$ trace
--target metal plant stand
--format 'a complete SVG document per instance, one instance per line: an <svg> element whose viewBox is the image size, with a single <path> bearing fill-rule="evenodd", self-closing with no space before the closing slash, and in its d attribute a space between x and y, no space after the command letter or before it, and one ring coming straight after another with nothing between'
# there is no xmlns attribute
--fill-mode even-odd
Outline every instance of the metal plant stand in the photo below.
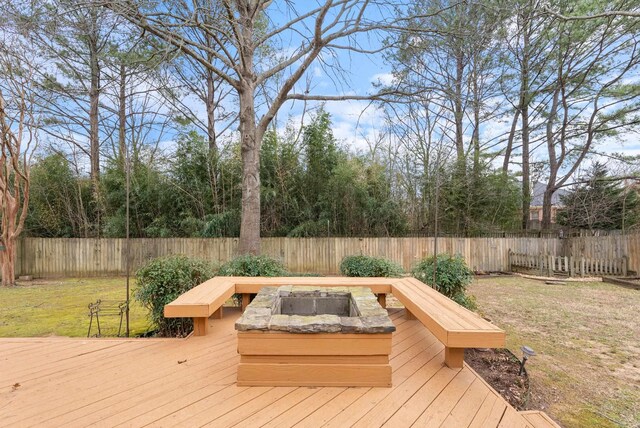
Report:
<svg viewBox="0 0 640 428"><path fill-rule="evenodd" d="M96 321L97 333L94 337L102 337L102 332L100 322L100 317L109 316L119 316L119 324L117 337L121 337L122 326L124 317L127 311L127 302L123 302L112 300L103 300L99 299L94 303L88 304L90 320L87 337L90 337L93 326L94 317Z"/></svg>

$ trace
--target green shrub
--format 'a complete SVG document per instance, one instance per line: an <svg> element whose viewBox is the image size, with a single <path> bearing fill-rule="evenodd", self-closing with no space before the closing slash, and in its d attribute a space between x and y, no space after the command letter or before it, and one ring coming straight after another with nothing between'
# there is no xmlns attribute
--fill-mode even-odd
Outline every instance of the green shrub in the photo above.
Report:
<svg viewBox="0 0 640 428"><path fill-rule="evenodd" d="M471 283L473 277L473 273L466 264L463 258L459 255L453 256L446 254L437 254L436 282L434 285L434 265L435 257L425 258L416 265L412 271L413 276L424 283L431 286L441 293L462 305L470 309L475 308L475 301L472 296L467 296L465 293L466 286Z"/></svg>
<svg viewBox="0 0 640 428"><path fill-rule="evenodd" d="M360 255L348 256L343 259L340 265L340 272L344 275L351 277L399 277L404 273L402 267L395 263L386 259Z"/></svg>
<svg viewBox="0 0 640 428"><path fill-rule="evenodd" d="M157 330L158 335L165 336L184 336L192 330L193 324L191 318L164 318L163 312L164 306L174 300L180 295L201 283L215 276L215 269L209 262L184 256L172 256L152 260L136 272L137 287L134 291L134 296L144 307L148 308L151 321Z"/></svg>
<svg viewBox="0 0 640 428"><path fill-rule="evenodd" d="M260 256L244 255L236 258L222 265L218 271L218 275L223 276L245 276L250 277L263 276L268 277L287 276L287 271L281 262L267 256Z"/></svg>

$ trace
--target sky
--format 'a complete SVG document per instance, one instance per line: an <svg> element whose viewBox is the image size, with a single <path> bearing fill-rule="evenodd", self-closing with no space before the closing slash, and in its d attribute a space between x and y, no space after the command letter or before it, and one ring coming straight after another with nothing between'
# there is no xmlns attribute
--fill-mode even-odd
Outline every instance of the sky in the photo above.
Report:
<svg viewBox="0 0 640 428"><path fill-rule="evenodd" d="M367 55L343 51L339 51L338 56L339 63L347 72L347 81L336 84L335 80L316 62L307 73L312 79L313 94L351 94L362 95L375 92L373 82L390 83L392 79L390 64L386 63L381 54ZM367 150L367 140L371 141L377 133L384 131L384 118L382 110L377 106L365 101L325 102L325 109L332 115L334 136L355 150ZM603 153L621 153L627 155L640 155L640 135L636 132L630 132L607 139L598 144L597 150ZM481 140L487 141L509 132L511 117L493 120L484 125L481 130ZM278 118L283 125L290 116L295 122L299 122L302 111L301 103L297 102L295 106L283 105ZM533 154L533 160L544 160L546 156L543 146ZM315 3L296 1L295 5ZM362 38L358 41L365 45L369 41ZM293 46L298 40L293 38L289 40ZM496 167L502 163L502 159L496 159ZM374 46L377 37L371 37ZM298 85L298 92L305 90ZM493 100L498 104L504 100ZM589 167L590 160L584 166ZM518 165L514 165L514 170L518 169ZM633 76L636 80L639 76Z"/></svg>
<svg viewBox="0 0 640 428"><path fill-rule="evenodd" d="M314 62L293 91L304 92L307 79L311 82L311 94L336 95L365 95L375 92L374 83L389 84L392 80L391 65L385 62L382 54L367 54L350 52L345 50L337 50L334 60L344 71L344 78L336 79L322 63L332 62L329 53L323 53L319 61ZM341 101L323 103L326 111L330 113L333 124L333 133L337 140L355 152L367 151L369 143L375 141L376 137L385 130L385 120L383 112L379 106L366 101ZM277 129L283 133L288 122L295 124L309 123L309 114L322 103L310 101L307 105L307 117L303 118L303 102L290 102L282 106L276 119ZM604 142L598 149L604 152L621 152L625 154L640 155L640 136L635 133L628 133ZM508 131L511 122L509 118L486 123L481 130L481 140L489 140ZM284 33L275 49L284 55L292 53L302 40L299 35L305 32L301 31ZM267 10L275 26L291 17L282 9L284 2L273 2ZM363 47L379 46L380 35L372 34L357 36L356 41ZM201 102L193 98L185 101L204 121L205 109ZM300 14L314 5L316 0L299 0L291 2ZM167 135L162 144L164 148L169 149L175 145L175 135ZM534 160L544 159L543 151L539 151L533 155ZM380 18L382 12L374 11L372 18ZM497 158L495 166L499 166L503 160ZM83 136L76 136L80 141Z"/></svg>

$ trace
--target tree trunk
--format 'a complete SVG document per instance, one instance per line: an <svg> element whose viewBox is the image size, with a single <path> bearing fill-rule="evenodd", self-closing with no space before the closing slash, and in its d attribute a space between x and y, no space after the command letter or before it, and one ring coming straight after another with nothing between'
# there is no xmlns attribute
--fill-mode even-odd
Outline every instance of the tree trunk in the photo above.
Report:
<svg viewBox="0 0 640 428"><path fill-rule="evenodd" d="M508 171L511 155L513 147L513 142L515 137L515 133L517 128L517 124L520 117L520 111L519 107L515 110L514 116L510 130L504 157L503 166L503 173L506 175Z"/></svg>
<svg viewBox="0 0 640 428"><path fill-rule="evenodd" d="M464 114L462 102L462 88L464 68L463 55L460 49L456 56L456 73L454 85L454 110L455 132L456 151L458 163L464 163L465 154L463 137L464 129L463 124Z"/></svg>
<svg viewBox="0 0 640 428"><path fill-rule="evenodd" d="M552 187L546 187L543 198L543 208L542 229L546 230L551 228L551 217L552 199L554 192L555 194L556 189Z"/></svg>
<svg viewBox="0 0 640 428"><path fill-rule="evenodd" d="M90 58L91 75L90 80L90 90L89 94L90 102L89 120L90 124L90 133L89 137L90 141L91 169L91 179L96 189L99 182L100 171L99 152L99 99L100 73L98 60L97 47L92 43L89 50Z"/></svg>
<svg viewBox="0 0 640 428"><path fill-rule="evenodd" d="M26 217L28 208L30 191L30 157L29 153L33 153L33 147L30 147L32 130L26 130L34 120L26 103L25 85L18 94L12 94L19 104L19 118L15 124L16 134L9 125L13 122L6 115L4 95L0 89L0 231L0 242L4 247L0 252L0 268L2 275L2 286L15 285L15 274L16 240L22 231ZM23 138L27 137L27 145L23 144Z"/></svg>
<svg viewBox="0 0 640 428"><path fill-rule="evenodd" d="M246 254L259 255L261 250L260 232L261 220L260 150L264 129L257 126L255 103L255 95L257 78L254 65L255 47L252 41L254 37L254 16L251 7L238 7L242 16L239 20L242 29L239 35L240 43L239 55L242 66L238 90L239 98L239 127L241 140L242 182L241 221L239 247L239 254Z"/></svg>
<svg viewBox="0 0 640 428"><path fill-rule="evenodd" d="M15 285L15 254L16 256L15 245L16 228L18 209L18 201L13 193L5 192L2 196L3 201L2 212L2 236L0 240L0 244L4 245L4 250L0 250L0 260L2 276L2 286L11 286ZM4 162L12 162L4 158Z"/></svg>
<svg viewBox="0 0 640 428"><path fill-rule="evenodd" d="M523 210L522 225L523 229L528 229L529 221L529 216L531 197L530 178L529 141L529 108L528 103L524 103L522 110L522 212Z"/></svg>
<svg viewBox="0 0 640 428"><path fill-rule="evenodd" d="M240 254L251 254L256 255L260 254L260 149L262 137L259 133L256 124L254 105L254 88L250 87L243 90L240 94L240 123L242 166L243 175L242 182L242 210L239 249Z"/></svg>
<svg viewBox="0 0 640 428"><path fill-rule="evenodd" d="M126 158L127 158L126 153L127 150L126 145L126 68L124 62L120 65L119 82L119 120L118 157L118 161L121 166L123 171L125 170Z"/></svg>
<svg viewBox="0 0 640 428"><path fill-rule="evenodd" d="M15 277L16 279L15 270L16 249L15 240L10 238L4 242L5 248L4 250L0 251L0 260L2 276L2 286L11 286L15 285Z"/></svg>
<svg viewBox="0 0 640 428"><path fill-rule="evenodd" d="M529 157L530 151L529 105L530 101L529 86L529 62L530 58L529 54L530 44L530 18L525 16L526 21L523 33L523 55L521 67L520 110L522 121L522 227L524 230L528 229L529 223L531 194L530 183L530 161Z"/></svg>
<svg viewBox="0 0 640 428"><path fill-rule="evenodd" d="M473 154L473 178L476 184L479 180L480 170L480 146L479 137L480 117L481 101L480 90L478 84L479 75L477 72L477 55L474 59L474 69L472 86L473 94L473 130L472 134Z"/></svg>
<svg viewBox="0 0 640 428"><path fill-rule="evenodd" d="M89 132L90 150L90 174L96 206L97 232L99 237L101 214L100 181L100 155L99 151L100 147L99 136L99 104L100 82L100 67L98 59L98 55L97 34L90 34L88 45L90 69L90 82L89 99L90 103L89 114L89 122L90 128ZM91 11L95 14L95 9ZM95 24L96 17L93 22Z"/></svg>
<svg viewBox="0 0 640 428"><path fill-rule="evenodd" d="M217 153L217 146L215 128L215 85L214 76L211 71L207 70L206 75L207 88L206 101L207 123L208 145L209 151L212 155Z"/></svg>
<svg viewBox="0 0 640 428"><path fill-rule="evenodd" d="M213 72L206 70L207 89L206 100L207 122L209 169L208 174L212 197L212 201L214 205L214 212L219 213L217 173L218 152L215 128L215 81Z"/></svg>

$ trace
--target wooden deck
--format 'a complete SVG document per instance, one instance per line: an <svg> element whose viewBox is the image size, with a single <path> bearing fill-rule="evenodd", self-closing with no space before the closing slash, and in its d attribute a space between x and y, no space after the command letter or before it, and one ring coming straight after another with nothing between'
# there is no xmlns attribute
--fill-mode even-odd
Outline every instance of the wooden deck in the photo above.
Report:
<svg viewBox="0 0 640 428"><path fill-rule="evenodd" d="M391 316L398 329L394 334L391 360L393 388L297 387L238 387L235 383L239 357L236 351L237 341L233 324L239 313L228 309L223 320L211 320L209 335L184 339L76 339L58 338L0 339L0 426L180 426L245 427L282 426L318 427L372 426L522 427L555 426L551 420L534 413L520 413L511 407L468 366L458 371L444 366L444 346L420 322L406 320L402 310L391 310Z"/></svg>

